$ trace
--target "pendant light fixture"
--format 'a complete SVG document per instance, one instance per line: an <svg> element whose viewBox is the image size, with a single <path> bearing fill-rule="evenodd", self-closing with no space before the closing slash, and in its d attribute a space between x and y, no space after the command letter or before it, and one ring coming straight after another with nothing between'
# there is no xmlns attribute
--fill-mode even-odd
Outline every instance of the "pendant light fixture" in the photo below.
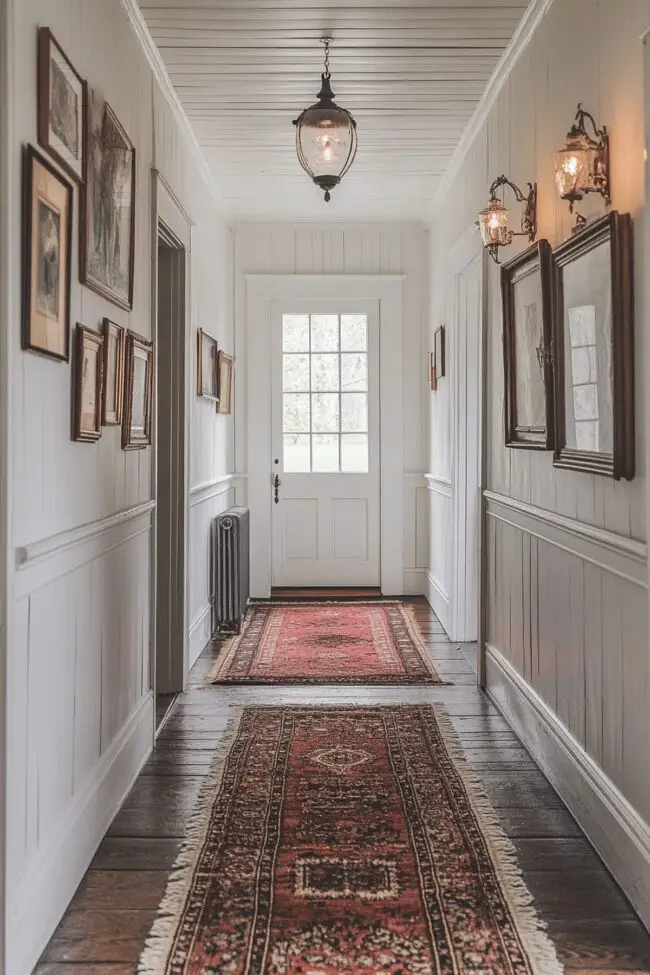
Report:
<svg viewBox="0 0 650 975"><path fill-rule="evenodd" d="M296 127L296 146L298 158L301 166L319 188L324 191L324 198L327 203L330 199L330 191L339 183L354 161L357 149L357 134L356 123L350 112L336 105L330 82L329 58L330 38L322 38L325 48L324 72L321 76L322 83L317 102L304 110L293 123Z"/></svg>

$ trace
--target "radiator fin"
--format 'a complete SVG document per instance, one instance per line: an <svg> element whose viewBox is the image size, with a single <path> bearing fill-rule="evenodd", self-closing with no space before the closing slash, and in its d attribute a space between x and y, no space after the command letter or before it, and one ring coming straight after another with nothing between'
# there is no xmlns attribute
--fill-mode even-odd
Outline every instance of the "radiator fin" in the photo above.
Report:
<svg viewBox="0 0 650 975"><path fill-rule="evenodd" d="M240 632L249 599L250 571L249 538L249 510L245 507L237 506L228 509L213 519L211 544L213 624L213 631L226 632Z"/></svg>

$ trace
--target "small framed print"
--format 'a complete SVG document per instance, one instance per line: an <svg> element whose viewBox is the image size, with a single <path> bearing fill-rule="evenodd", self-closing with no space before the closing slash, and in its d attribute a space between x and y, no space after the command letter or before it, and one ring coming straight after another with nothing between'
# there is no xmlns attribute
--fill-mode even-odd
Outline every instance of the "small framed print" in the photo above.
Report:
<svg viewBox="0 0 650 975"><path fill-rule="evenodd" d="M549 450L554 448L554 406L553 371L551 351L552 337L552 254L550 244L545 240L539 240L502 266L501 277L505 390L505 442L508 447L528 449Z"/></svg>
<svg viewBox="0 0 650 975"><path fill-rule="evenodd" d="M216 340L199 328L197 340L197 395L216 401L218 400L218 369L217 358L218 348Z"/></svg>
<svg viewBox="0 0 650 975"><path fill-rule="evenodd" d="M232 410L232 387L233 365L233 357L219 349L217 357L217 364L218 384L217 391L218 397L217 412L224 414L230 414Z"/></svg>
<svg viewBox="0 0 650 975"><path fill-rule="evenodd" d="M97 441L101 435L101 408L103 369L103 335L81 324L77 324L75 339L74 385L73 406L73 440L87 442Z"/></svg>
<svg viewBox="0 0 650 975"><path fill-rule="evenodd" d="M106 318L103 323L103 381L102 404L102 426L120 425L122 421L124 375L125 340L125 329Z"/></svg>
<svg viewBox="0 0 650 975"><path fill-rule="evenodd" d="M84 116L86 100L86 83L77 72L47 27L41 27L38 32L38 143L78 182L82 182L85 146L85 133Z"/></svg>
<svg viewBox="0 0 650 975"><path fill-rule="evenodd" d="M70 312L72 188L33 147L27 146L24 151L23 197L23 285L24 289L23 312L22 347L67 362L70 354Z"/></svg>
<svg viewBox="0 0 650 975"><path fill-rule="evenodd" d="M429 369L430 387L431 391L437 391L437 380L435 362L435 353L431 352L429 355Z"/></svg>
<svg viewBox="0 0 650 975"><path fill-rule="evenodd" d="M435 369L436 379L444 378L446 374L446 363L445 359L446 355L445 338L445 326L443 325L436 329L434 336L434 353L433 353Z"/></svg>
<svg viewBox="0 0 650 975"><path fill-rule="evenodd" d="M126 335L125 370L125 389L122 425L122 445L124 449L141 449L151 444L152 427L153 379L153 343L129 330Z"/></svg>

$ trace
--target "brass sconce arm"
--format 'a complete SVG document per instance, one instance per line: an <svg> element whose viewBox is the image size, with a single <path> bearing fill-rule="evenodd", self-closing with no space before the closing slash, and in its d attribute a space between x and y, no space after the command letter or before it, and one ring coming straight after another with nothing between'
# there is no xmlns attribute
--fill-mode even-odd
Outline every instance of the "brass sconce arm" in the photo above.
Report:
<svg viewBox="0 0 650 975"><path fill-rule="evenodd" d="M528 236L530 243L534 242L537 231L537 215L536 211L537 193L537 184L527 183L528 190L527 195L511 180L502 174L491 184L489 192L491 202L497 199L497 190L503 186L508 186L513 192L517 202L524 204L524 210L521 220L521 231L511 231L512 236Z"/></svg>

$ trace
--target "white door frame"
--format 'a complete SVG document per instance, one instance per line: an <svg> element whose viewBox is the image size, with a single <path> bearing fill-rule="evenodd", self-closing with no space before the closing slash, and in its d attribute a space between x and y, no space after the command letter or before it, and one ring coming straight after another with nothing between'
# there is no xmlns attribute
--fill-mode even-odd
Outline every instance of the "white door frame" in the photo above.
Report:
<svg viewBox="0 0 650 975"><path fill-rule="evenodd" d="M289 304L336 298L343 306L346 300L379 302L380 410L380 512L381 588L385 595L401 595L403 591L403 344L403 275L270 275L248 274L246 278L246 307L248 362L247 376L248 396L247 450L251 543L251 597L268 598L271 592L272 564L272 496L271 395L271 338L272 304L284 300Z"/></svg>
<svg viewBox="0 0 650 975"><path fill-rule="evenodd" d="M167 228L185 249L184 342L184 397L177 404L177 425L184 432L183 467L178 493L178 502L182 510L181 538L177 545L178 573L184 580L184 585L178 593L178 600L183 603L179 610L182 617L182 658L170 661L169 672L163 679L166 686L174 683L174 689L183 690L187 684L189 669L189 567L190 483L189 456L192 410L192 389L191 377L193 357L192 350L191 303L191 233L193 222L161 173L153 168L152 247L152 331L155 352L158 346L158 241L160 224ZM157 541L157 516L154 520L152 536L151 632L150 655L151 687L155 690L159 683L156 673L157 649L157 596L159 563ZM154 419L154 456L152 468L152 496L157 497L158 455L158 364L156 356L153 413Z"/></svg>
<svg viewBox="0 0 650 975"><path fill-rule="evenodd" d="M484 391L485 349L485 254L477 227L473 224L460 238L450 253L448 265L448 319L453 323L451 349L452 427L452 498L453 540L452 544L450 636L452 640L463 641L481 637L481 622L480 605L481 579L482 491L484 456L482 424ZM467 382L467 334L460 327L458 282L461 275L476 260L481 261L481 293L479 301L480 310L477 336L479 363L478 367L479 379L478 386ZM468 420L472 415L476 417L478 449L477 456L472 458L468 453L465 431ZM467 510L469 504L476 504L478 538L469 537L467 531ZM470 563L475 560L475 592L470 591ZM476 632L468 630L468 619L476 614Z"/></svg>

